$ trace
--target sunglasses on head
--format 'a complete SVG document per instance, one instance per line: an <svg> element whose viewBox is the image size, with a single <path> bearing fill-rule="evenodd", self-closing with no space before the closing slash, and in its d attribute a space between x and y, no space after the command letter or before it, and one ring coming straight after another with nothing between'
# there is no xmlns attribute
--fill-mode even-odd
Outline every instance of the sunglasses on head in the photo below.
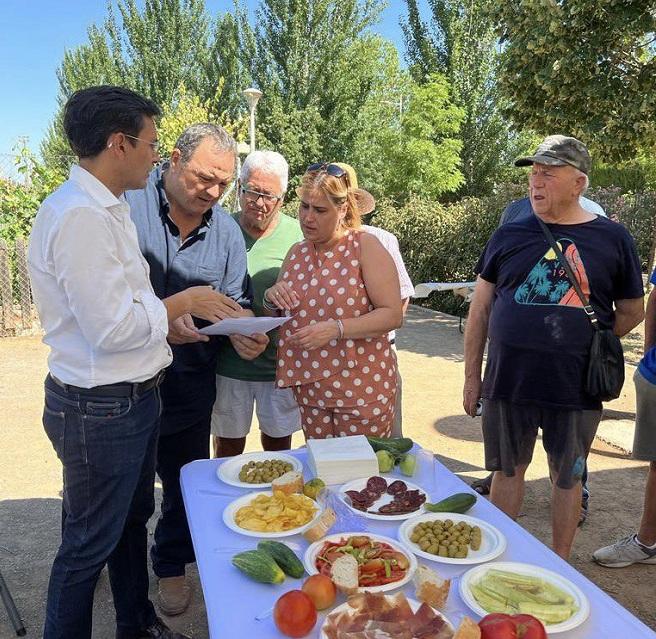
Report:
<svg viewBox="0 0 656 639"><path fill-rule="evenodd" d="M325 172L333 177L340 178L345 176L346 180L347 186L349 185L349 180L347 171L341 167L336 164L323 162L310 164L307 168L305 172Z"/></svg>

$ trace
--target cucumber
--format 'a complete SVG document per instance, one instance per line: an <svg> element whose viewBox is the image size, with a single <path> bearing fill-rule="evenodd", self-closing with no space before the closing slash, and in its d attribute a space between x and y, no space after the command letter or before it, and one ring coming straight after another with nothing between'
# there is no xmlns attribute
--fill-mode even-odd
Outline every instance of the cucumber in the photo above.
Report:
<svg viewBox="0 0 656 639"><path fill-rule="evenodd" d="M439 502L433 504L429 503L424 504L425 510L432 512L444 512L464 514L471 508L473 507L477 500L476 496L470 493L457 493Z"/></svg>
<svg viewBox="0 0 656 639"><path fill-rule="evenodd" d="M413 440L409 438L382 438L370 436L366 437L375 452L382 450L385 450L393 455L395 459L395 463L398 463L402 458L404 454L411 450L414 444Z"/></svg>
<svg viewBox="0 0 656 639"><path fill-rule="evenodd" d="M239 553L232 558L232 563L240 570L252 579L261 583L267 583L278 584L283 582L286 575L269 553L259 550L250 550Z"/></svg>
<svg viewBox="0 0 656 639"><path fill-rule="evenodd" d="M303 564L292 550L287 546L280 542L269 540L263 540L258 543L258 550L263 551L269 554L283 571L287 575L294 578L299 578L303 576L305 572Z"/></svg>

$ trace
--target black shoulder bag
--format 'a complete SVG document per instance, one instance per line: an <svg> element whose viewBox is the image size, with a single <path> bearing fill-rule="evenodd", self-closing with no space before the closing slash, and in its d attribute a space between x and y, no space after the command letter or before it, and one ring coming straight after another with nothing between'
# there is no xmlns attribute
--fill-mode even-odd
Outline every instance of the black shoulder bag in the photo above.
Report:
<svg viewBox="0 0 656 639"><path fill-rule="evenodd" d="M584 310L593 327L593 335L591 344L585 385L585 389L588 394L602 401L607 401L617 398L620 394L625 378L624 358L621 342L611 329L604 329L600 325L596 314L588 299L583 292L570 266L546 224L536 215L538 221L545 236L558 258L583 305Z"/></svg>

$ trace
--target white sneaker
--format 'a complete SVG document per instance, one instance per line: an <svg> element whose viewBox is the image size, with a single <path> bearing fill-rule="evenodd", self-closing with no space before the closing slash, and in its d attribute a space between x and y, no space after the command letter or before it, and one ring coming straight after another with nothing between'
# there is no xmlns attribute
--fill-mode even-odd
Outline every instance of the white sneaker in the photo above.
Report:
<svg viewBox="0 0 656 639"><path fill-rule="evenodd" d="M599 549L593 553L593 559L599 564L606 567L615 568L622 568L637 563L656 564L656 549L651 549L638 542L635 534L632 534L611 545Z"/></svg>

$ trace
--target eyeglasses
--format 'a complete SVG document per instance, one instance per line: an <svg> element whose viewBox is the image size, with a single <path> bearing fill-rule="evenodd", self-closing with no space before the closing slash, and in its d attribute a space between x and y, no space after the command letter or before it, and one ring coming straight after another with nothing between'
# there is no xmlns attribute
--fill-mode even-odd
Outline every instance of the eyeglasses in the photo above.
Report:
<svg viewBox="0 0 656 639"><path fill-rule="evenodd" d="M350 186L348 174L346 170L336 164L323 162L310 164L307 168L305 172L325 172L330 175L337 178L345 177L346 179L347 186Z"/></svg>
<svg viewBox="0 0 656 639"><path fill-rule="evenodd" d="M140 141L142 141L151 146L154 151L158 153L160 149L161 145L160 141L159 140L152 142L149 141L138 137L123 133L125 137Z"/></svg>
<svg viewBox="0 0 656 639"><path fill-rule="evenodd" d="M264 204L274 204L283 199L282 195L278 196L259 192L246 188L242 186L240 189L242 193L248 201L256 203L261 197Z"/></svg>

